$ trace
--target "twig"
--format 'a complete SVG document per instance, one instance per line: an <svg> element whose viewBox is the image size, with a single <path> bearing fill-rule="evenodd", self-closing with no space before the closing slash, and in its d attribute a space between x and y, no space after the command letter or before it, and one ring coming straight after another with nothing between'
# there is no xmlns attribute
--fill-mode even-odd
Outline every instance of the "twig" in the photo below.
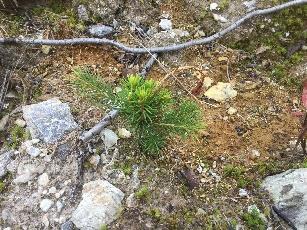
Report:
<svg viewBox="0 0 307 230"><path fill-rule="evenodd" d="M140 73L140 77L141 75L144 79L147 74L150 68L151 68L158 56L159 55L155 53L154 55L153 53L151 57L145 65Z"/></svg>
<svg viewBox="0 0 307 230"><path fill-rule="evenodd" d="M286 3L269 8L260 10L256 10L247 14L241 18L236 21L232 24L219 32L207 37L201 39L193 40L179 44L165 46L159 47L141 48L137 47L130 47L122 43L112 40L104 38L100 39L96 38L77 38L57 40L43 39L19 38L0 38L0 44L5 44L16 45L20 44L41 45L52 45L56 46L73 45L82 45L86 44L101 45L108 45L113 46L130 53L160 53L171 52L181 50L193 46L206 44L221 38L228 33L232 31L240 26L245 22L250 19L256 16L264 15L272 13L291 7L300 5L307 4L307 0L295 0Z"/></svg>

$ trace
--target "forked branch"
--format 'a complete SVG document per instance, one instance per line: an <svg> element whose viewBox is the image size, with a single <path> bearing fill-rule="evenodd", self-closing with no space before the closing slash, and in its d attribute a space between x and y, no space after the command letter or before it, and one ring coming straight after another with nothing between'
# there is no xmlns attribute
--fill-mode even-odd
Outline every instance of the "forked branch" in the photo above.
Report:
<svg viewBox="0 0 307 230"><path fill-rule="evenodd" d="M291 7L306 4L307 0L294 0L289 2L266 9L256 10L245 15L223 30L208 37L203 38L186 42L179 44L157 47L142 48L136 47L130 47L122 43L112 40L104 38L101 39L97 38L77 38L57 40L43 39L19 38L0 38L0 44L19 45L17 44L42 45L62 46L69 45L83 45L87 44L98 45L107 45L117 47L117 48L130 53L162 53L176 51L184 49L193 46L206 44L219 39L228 33L232 31L240 26L245 22L250 19L256 16L264 15L272 13Z"/></svg>

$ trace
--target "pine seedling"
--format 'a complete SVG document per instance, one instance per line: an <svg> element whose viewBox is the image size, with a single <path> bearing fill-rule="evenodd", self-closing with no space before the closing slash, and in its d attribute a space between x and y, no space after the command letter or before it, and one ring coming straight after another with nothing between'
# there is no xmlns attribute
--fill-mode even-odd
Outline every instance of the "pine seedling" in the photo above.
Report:
<svg viewBox="0 0 307 230"><path fill-rule="evenodd" d="M137 75L131 75L122 84L122 90L118 95L118 105L122 114L138 136L140 145L145 152L152 154L158 153L161 148L165 145L166 139L170 134L178 134L182 136L187 136L192 133L197 131L202 128L201 116L201 112L197 104L191 101L184 101L177 105L174 102L169 91L161 87L154 80L145 80Z"/></svg>
<svg viewBox="0 0 307 230"><path fill-rule="evenodd" d="M111 86L106 83L102 80L101 76L94 74L91 71L86 68L78 68L74 70L74 78L72 82L72 83L78 91L78 92L82 97L87 99L97 106L104 109L111 106L113 101L114 101L114 94L113 94Z"/></svg>
<svg viewBox="0 0 307 230"><path fill-rule="evenodd" d="M117 94L113 94L110 86L101 80L102 78L93 74L87 70L78 69L74 72L76 77L73 83L81 94L89 99L102 107L106 102L120 109L120 114L129 124L138 139L139 144L142 150L146 153L153 155L157 154L165 146L166 140L170 135L178 135L185 137L198 131L203 128L201 111L198 105L194 102L187 100L177 104L172 98L170 91L162 87L156 82L152 80L144 80L140 75L131 75L126 79L122 81L120 86L121 90Z"/></svg>

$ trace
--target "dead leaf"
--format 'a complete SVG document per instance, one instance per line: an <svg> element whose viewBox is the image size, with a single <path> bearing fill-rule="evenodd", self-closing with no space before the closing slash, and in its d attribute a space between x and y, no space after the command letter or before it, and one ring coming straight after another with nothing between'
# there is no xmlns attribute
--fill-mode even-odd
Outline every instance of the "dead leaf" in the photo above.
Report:
<svg viewBox="0 0 307 230"><path fill-rule="evenodd" d="M265 52L266 51L270 49L272 49L268 46L263 46L259 47L256 51L257 56L258 55Z"/></svg>
<svg viewBox="0 0 307 230"><path fill-rule="evenodd" d="M227 62L228 61L228 57L227 57L221 56L223 57L219 57L218 60L219 62L223 62L223 61Z"/></svg>
<svg viewBox="0 0 307 230"><path fill-rule="evenodd" d="M191 91L191 92L194 96L198 96L202 94L200 93L202 93L204 89L203 88L204 80L204 76L202 76L200 80L197 84Z"/></svg>

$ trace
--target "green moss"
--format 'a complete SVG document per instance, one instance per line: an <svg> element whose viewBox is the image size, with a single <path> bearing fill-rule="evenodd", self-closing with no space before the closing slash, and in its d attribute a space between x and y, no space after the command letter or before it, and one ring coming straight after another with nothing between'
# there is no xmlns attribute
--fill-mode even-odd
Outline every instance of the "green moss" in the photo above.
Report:
<svg viewBox="0 0 307 230"><path fill-rule="evenodd" d="M145 200L149 198L150 192L149 188L147 186L143 185L143 186L139 188L139 190L135 193L135 197L139 200Z"/></svg>
<svg viewBox="0 0 307 230"><path fill-rule="evenodd" d="M23 128L17 125L14 125L9 131L11 139L10 143L8 143L8 146L11 148L16 149L20 146L23 141L29 138L30 134Z"/></svg>
<svg viewBox="0 0 307 230"><path fill-rule="evenodd" d="M230 164L229 164L224 167L224 175L228 177L232 177L236 179L238 179L244 174L245 170L242 166L237 166Z"/></svg>
<svg viewBox="0 0 307 230"><path fill-rule="evenodd" d="M156 220L160 220L162 215L161 212L158 208L152 208L154 209L150 209L147 213L150 217Z"/></svg>
<svg viewBox="0 0 307 230"><path fill-rule="evenodd" d="M229 8L230 2L230 0L221 0L219 4L219 6L221 10L225 10Z"/></svg>
<svg viewBox="0 0 307 230"><path fill-rule="evenodd" d="M5 189L5 183L4 182L0 180L0 193L2 193Z"/></svg>
<svg viewBox="0 0 307 230"><path fill-rule="evenodd" d="M257 209L253 209L252 211L248 213L244 213L242 217L242 218L249 229L254 230L265 230L266 228L265 222L264 222L260 216L260 214Z"/></svg>
<svg viewBox="0 0 307 230"><path fill-rule="evenodd" d="M257 171L261 176L265 176L273 174L277 171L277 167L276 164L275 164L271 162L262 162L257 165Z"/></svg>

